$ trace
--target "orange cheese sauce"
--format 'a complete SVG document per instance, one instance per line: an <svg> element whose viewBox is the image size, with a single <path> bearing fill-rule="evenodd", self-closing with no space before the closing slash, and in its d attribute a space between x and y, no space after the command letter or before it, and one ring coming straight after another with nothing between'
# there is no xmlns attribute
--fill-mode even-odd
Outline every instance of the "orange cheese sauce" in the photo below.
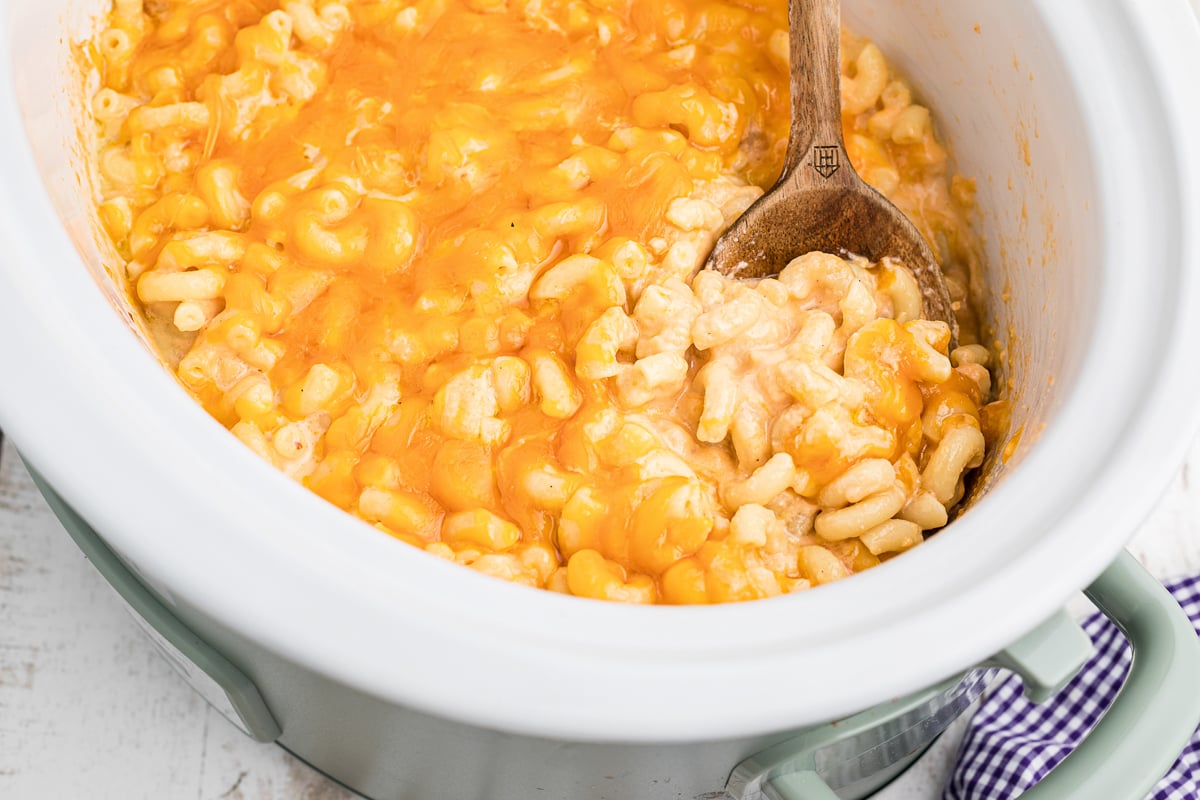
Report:
<svg viewBox="0 0 1200 800"><path fill-rule="evenodd" d="M784 594L863 570L916 542L961 496L961 464L936 502L921 476L949 429L978 429L990 386L985 350L973 350L974 371L949 360L949 337L904 313L899 267L844 263L805 266L837 272L838 290L805 289L808 274L755 287L699 286L690 278L713 240L779 174L788 122L785 2L406 0L348 2L236 0L167 4L120 0L95 46L104 89L95 97L101 218L125 259L139 304L176 352L164 349L183 385L248 446L321 496L399 539L493 576L584 596L633 602L717 602ZM979 340L968 292L977 250L967 222L973 186L952 173L928 115L872 45L843 34L844 86L876 98L842 117L853 165L913 218L944 262L967 346ZM854 537L837 533L865 499L830 487L862 462L894 475L876 505L896 508ZM740 313L756 319L727 338Z"/></svg>

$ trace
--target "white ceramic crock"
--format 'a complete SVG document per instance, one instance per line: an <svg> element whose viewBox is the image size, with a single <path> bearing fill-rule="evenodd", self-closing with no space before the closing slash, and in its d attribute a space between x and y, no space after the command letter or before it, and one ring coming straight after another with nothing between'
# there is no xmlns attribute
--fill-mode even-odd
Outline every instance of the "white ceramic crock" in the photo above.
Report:
<svg viewBox="0 0 1200 800"><path fill-rule="evenodd" d="M261 462L201 411L157 363L122 314L96 247L80 161L80 104L73 85L71 41L89 33L102 3L82 0L10 0L0 14L0 236L0 424L36 468L175 612L252 675L285 728L284 743L322 764L355 760L359 773L386 772L386 751L349 753L347 743L395 736L396 722L464 742L488 729L564 742L685 743L754 737L836 718L944 679L985 658L1045 619L1110 563L1180 461L1200 413L1195 353L1200 334L1200 149L1186 146L1200 126L1191 80L1200 73L1200 35L1186 0L846 0L846 22L877 41L935 110L965 175L977 177L993 319L1009 360L1014 429L1023 434L1012 458L993 469L990 490L950 529L903 557L851 580L796 597L711 608L628 608L523 589L445 564L351 519Z"/></svg>

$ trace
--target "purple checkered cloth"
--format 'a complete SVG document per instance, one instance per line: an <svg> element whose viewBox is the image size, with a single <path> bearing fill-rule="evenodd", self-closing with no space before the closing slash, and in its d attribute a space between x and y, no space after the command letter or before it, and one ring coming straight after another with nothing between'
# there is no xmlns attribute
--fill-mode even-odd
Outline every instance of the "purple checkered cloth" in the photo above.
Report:
<svg viewBox="0 0 1200 800"><path fill-rule="evenodd" d="M1011 800L1030 788L1061 762L1090 731L1116 697L1131 664L1131 651L1124 636L1100 613L1084 619L1083 628L1093 641L1095 652L1063 690L1040 706L1023 697L1021 680L1014 674L991 688L986 699L972 721L944 795L944 800ZM1197 800L1200 796L1200 733L1198 729L1168 773L1156 785L1147 800ZM1168 588L1200 632L1200 575L1166 583Z"/></svg>

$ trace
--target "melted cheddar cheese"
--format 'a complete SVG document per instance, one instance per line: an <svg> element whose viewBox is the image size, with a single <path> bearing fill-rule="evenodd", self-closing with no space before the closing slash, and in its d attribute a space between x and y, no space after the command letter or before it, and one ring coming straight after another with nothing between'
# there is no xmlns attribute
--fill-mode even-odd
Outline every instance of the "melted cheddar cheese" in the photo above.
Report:
<svg viewBox="0 0 1200 800"><path fill-rule="evenodd" d="M106 29L92 44L103 87L95 96L100 217L125 261L131 286L179 379L207 410L257 453L329 501L403 541L493 576L587 597L633 602L698 603L753 599L802 589L864 570L920 541L963 496L963 476L984 457L979 413L990 392L988 361L966 296L977 261L967 219L972 185L951 173L929 116L871 43L843 34L843 121L848 153L859 172L909 214L940 255L960 314L964 346L950 354L947 326L922 320L913 277L900 265L808 254L771 281L741 282L697 270L716 236L773 182L781 167L788 122L786 3L712 0L290 0L116 1Z"/></svg>

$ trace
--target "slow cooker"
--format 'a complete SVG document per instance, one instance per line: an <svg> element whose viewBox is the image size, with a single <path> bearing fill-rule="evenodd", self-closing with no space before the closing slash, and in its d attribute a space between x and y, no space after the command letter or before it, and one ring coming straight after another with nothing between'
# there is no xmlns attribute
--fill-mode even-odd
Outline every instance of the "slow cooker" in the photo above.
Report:
<svg viewBox="0 0 1200 800"><path fill-rule="evenodd" d="M1200 697L1190 685L1200 666L1200 645L1180 609L1121 549L1183 456L1200 416L1195 349L1200 340L1200 150L1189 145L1200 123L1191 83L1200 72L1200 30L1185 0L958 0L846 0L845 21L881 44L943 120L961 172L978 178L979 226L986 239L991 320L1007 360L1013 443L1008 458L993 458L971 509L921 548L851 580L796 596L716 608L624 607L523 589L445 564L344 515L260 461L203 412L156 361L109 271L115 266L98 246L85 153L85 120L74 44L93 31L104 4L87 0L11 0L0 14L0 240L0 425L17 443L69 531L140 616L175 666L253 737L277 741L334 778L372 798L805 798L864 798L903 767L982 691L994 665L1017 669L1034 695L1046 695L1070 676L1087 653L1087 638L1058 609L1081 588L1130 635L1137 657L1121 697L1082 747L1028 796L1138 798L1172 761L1200 718Z"/></svg>

